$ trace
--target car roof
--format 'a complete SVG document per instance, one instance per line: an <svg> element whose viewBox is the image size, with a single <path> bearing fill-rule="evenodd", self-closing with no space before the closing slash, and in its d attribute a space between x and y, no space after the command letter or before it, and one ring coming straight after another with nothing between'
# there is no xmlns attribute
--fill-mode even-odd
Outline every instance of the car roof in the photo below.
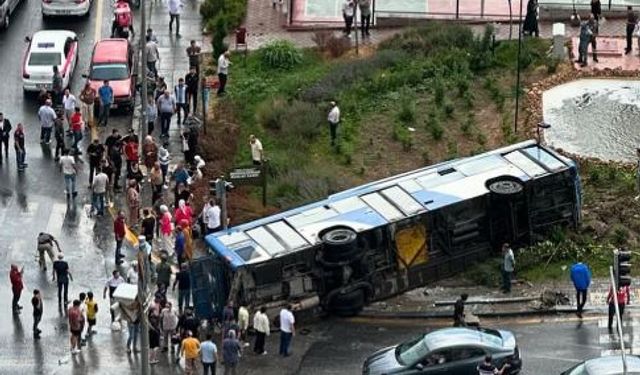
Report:
<svg viewBox="0 0 640 375"><path fill-rule="evenodd" d="M608 356L592 359L585 361L585 369L588 374L599 375L618 375L623 374L622 355L616 355L614 356ZM640 358L636 356L628 355L626 356L627 368L627 375L636 374L640 373Z"/></svg>
<svg viewBox="0 0 640 375"><path fill-rule="evenodd" d="M92 63L104 63L127 62L128 58L128 42L126 39L116 38L111 38L109 39L104 39L97 42L94 48Z"/></svg>
<svg viewBox="0 0 640 375"><path fill-rule="evenodd" d="M37 51L49 51L62 50L67 39L68 38L76 38L76 34L74 32L65 30L42 30L34 33L31 39L31 46L30 48L32 52Z"/></svg>
<svg viewBox="0 0 640 375"><path fill-rule="evenodd" d="M499 349L503 347L503 340L498 331L484 328L445 328L428 333L424 337L424 342L428 349L432 351L453 347L468 346L476 346Z"/></svg>

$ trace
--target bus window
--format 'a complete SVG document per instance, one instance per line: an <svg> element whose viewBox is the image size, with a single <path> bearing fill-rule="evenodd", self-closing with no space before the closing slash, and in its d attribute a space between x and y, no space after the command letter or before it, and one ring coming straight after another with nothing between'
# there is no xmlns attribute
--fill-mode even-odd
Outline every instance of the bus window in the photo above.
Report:
<svg viewBox="0 0 640 375"><path fill-rule="evenodd" d="M397 254L398 265L400 269L404 269L427 262L428 260L427 235L426 228L423 223L417 223L417 224L397 230L395 234L395 239Z"/></svg>

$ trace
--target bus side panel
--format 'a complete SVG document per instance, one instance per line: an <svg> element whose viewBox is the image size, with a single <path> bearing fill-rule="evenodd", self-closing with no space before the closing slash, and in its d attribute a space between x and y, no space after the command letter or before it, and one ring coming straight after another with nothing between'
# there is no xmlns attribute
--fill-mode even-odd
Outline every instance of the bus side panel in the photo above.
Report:
<svg viewBox="0 0 640 375"><path fill-rule="evenodd" d="M581 217L575 213L579 208L577 195L579 191L576 185L575 171L568 170L561 173L550 175L534 180L531 186L529 197L531 229L534 234L539 236L543 234L555 226L578 225L577 220Z"/></svg>
<svg viewBox="0 0 640 375"><path fill-rule="evenodd" d="M195 312L196 316L201 319L221 319L222 311L226 303L228 297L230 272L229 268L216 255L211 255L195 259L191 262L190 269L191 282Z"/></svg>

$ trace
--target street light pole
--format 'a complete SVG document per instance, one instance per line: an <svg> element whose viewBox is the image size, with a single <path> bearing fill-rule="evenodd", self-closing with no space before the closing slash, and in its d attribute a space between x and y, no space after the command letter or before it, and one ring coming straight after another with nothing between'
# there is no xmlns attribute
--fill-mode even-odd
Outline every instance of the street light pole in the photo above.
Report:
<svg viewBox="0 0 640 375"><path fill-rule="evenodd" d="M142 82L140 95L141 99L141 112L139 133L142 140L146 135L146 130L147 102L147 92L148 88L147 77L147 56L145 51L146 43L146 0L141 0L141 13L140 40L141 66L140 70L142 77Z"/></svg>
<svg viewBox="0 0 640 375"><path fill-rule="evenodd" d="M517 133L518 129L519 102L520 92L520 86L521 64L521 57L522 35L522 2L525 0L519 0L519 7L520 5L519 14L518 41L517 60L517 70L516 89L514 125L514 133Z"/></svg>

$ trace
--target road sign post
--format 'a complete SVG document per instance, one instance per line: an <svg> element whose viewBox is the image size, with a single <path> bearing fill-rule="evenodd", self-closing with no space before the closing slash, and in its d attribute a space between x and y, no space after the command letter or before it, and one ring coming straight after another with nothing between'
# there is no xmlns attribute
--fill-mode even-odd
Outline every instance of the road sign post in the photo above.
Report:
<svg viewBox="0 0 640 375"><path fill-rule="evenodd" d="M244 185L262 186L262 198L263 206L266 206L267 180L266 175L268 168L268 162L264 160L260 166L256 165L240 167L237 167L231 170L228 175L229 181L236 186Z"/></svg>

